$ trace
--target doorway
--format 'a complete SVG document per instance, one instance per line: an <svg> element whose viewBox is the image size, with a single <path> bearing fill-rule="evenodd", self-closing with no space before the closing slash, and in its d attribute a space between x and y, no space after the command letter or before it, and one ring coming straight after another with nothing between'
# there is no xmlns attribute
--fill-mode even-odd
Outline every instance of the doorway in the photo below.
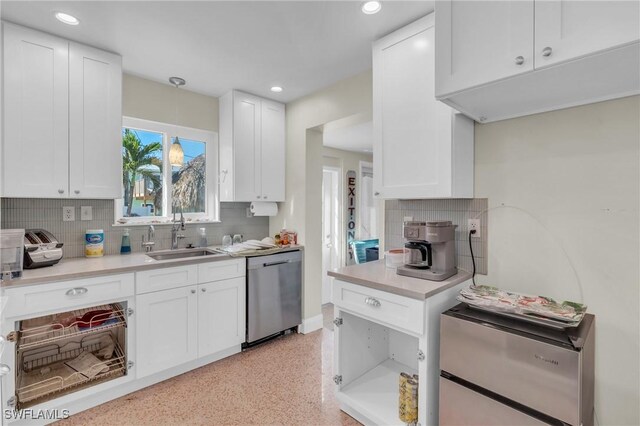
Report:
<svg viewBox="0 0 640 426"><path fill-rule="evenodd" d="M323 170L322 193L322 236L323 240L322 251L322 304L330 303L332 299L332 294L331 277L328 276L327 272L340 266L340 253L339 249L340 233L340 169L332 167L324 166Z"/></svg>

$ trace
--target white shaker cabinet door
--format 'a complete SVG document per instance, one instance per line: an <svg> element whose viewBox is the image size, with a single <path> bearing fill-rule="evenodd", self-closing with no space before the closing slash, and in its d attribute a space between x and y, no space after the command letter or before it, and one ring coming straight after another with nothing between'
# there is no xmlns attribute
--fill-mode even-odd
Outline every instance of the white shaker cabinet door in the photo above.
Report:
<svg viewBox="0 0 640 426"><path fill-rule="evenodd" d="M438 97L489 82L498 80L533 70L533 36L534 0L510 1L476 1L438 0L435 7L438 21L436 29L436 93Z"/></svg>
<svg viewBox="0 0 640 426"><path fill-rule="evenodd" d="M3 48L4 126L2 138L3 157L2 164L3 197L55 198L68 196L68 42L60 38L3 22Z"/></svg>
<svg viewBox="0 0 640 426"><path fill-rule="evenodd" d="M283 164L285 157L285 107L283 104L266 100L262 100L261 110L262 130L262 144L261 148L262 152L261 164L262 174L262 199L266 201L285 201L285 168Z"/></svg>
<svg viewBox="0 0 640 426"><path fill-rule="evenodd" d="M234 201L243 201L248 202L261 200L261 111L261 99L255 96L235 91L233 102L233 121L234 177Z"/></svg>
<svg viewBox="0 0 640 426"><path fill-rule="evenodd" d="M449 106L435 100L434 91L434 23L433 14L409 25L374 43L373 58L374 195L385 199L402 198L429 198L470 197L473 193L473 132L459 148L454 138L453 111ZM464 190L456 183L461 180L457 175L468 174L469 178L461 179L466 182ZM464 153L464 164L458 164L460 153ZM472 122L468 120L468 127L473 128Z"/></svg>
<svg viewBox="0 0 640 426"><path fill-rule="evenodd" d="M122 128L122 60L120 56L71 42L69 50L70 136L69 142L70 150L70 196L81 198L122 198Z"/></svg>
<svg viewBox="0 0 640 426"><path fill-rule="evenodd" d="M138 313L136 335L138 378L144 377L196 359L198 347L197 340L197 308L198 302L197 285L150 293L136 296L136 302Z"/></svg>
<svg viewBox="0 0 640 426"><path fill-rule="evenodd" d="M198 285L198 357L209 355L242 344L245 340L245 277L240 277Z"/></svg>
<svg viewBox="0 0 640 426"><path fill-rule="evenodd" d="M600 1L554 0L556 1L535 1L535 67L540 68L587 55L633 42L640 39L640 2L635 0L629 1L612 0Z"/></svg>

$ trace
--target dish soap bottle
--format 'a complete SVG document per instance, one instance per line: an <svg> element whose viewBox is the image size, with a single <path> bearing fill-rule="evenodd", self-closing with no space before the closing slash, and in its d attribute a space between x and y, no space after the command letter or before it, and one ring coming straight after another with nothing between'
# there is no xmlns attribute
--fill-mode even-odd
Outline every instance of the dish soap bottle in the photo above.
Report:
<svg viewBox="0 0 640 426"><path fill-rule="evenodd" d="M208 246L208 244L206 234L206 228L199 228L199 247L203 248Z"/></svg>
<svg viewBox="0 0 640 426"><path fill-rule="evenodd" d="M131 253L130 234L129 235L130 230L129 229L125 229L122 237L120 254L124 255L125 254L129 254Z"/></svg>

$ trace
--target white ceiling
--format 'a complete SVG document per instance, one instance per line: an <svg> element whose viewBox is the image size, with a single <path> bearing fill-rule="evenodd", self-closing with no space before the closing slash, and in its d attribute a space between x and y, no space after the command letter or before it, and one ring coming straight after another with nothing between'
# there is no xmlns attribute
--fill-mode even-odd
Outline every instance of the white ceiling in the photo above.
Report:
<svg viewBox="0 0 640 426"><path fill-rule="evenodd" d="M360 1L58 1L14 1L2 0L1 18L121 54L125 72L163 82L175 75L187 79L186 89L218 97L233 88L287 102L370 68L372 41L432 11L434 1L385 1L379 14L365 15L360 10ZM64 25L54 18L53 11L62 11L76 16L82 22L77 26ZM285 90L278 95L268 90L273 84L283 86Z"/></svg>
<svg viewBox="0 0 640 426"><path fill-rule="evenodd" d="M373 133L372 122L368 122L357 125L328 130L325 130L323 134L323 145L330 147L348 151L365 152L372 153L373 143Z"/></svg>

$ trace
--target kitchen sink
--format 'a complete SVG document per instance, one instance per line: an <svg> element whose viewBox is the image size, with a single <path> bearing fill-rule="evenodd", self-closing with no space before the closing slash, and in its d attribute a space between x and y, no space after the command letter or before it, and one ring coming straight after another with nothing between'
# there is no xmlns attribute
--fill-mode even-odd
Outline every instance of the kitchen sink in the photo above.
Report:
<svg viewBox="0 0 640 426"><path fill-rule="evenodd" d="M173 260L177 259L186 258L208 256L217 255L222 253L214 250L198 248L199 249L181 249L160 251L156 252L148 253L146 255L156 260Z"/></svg>

